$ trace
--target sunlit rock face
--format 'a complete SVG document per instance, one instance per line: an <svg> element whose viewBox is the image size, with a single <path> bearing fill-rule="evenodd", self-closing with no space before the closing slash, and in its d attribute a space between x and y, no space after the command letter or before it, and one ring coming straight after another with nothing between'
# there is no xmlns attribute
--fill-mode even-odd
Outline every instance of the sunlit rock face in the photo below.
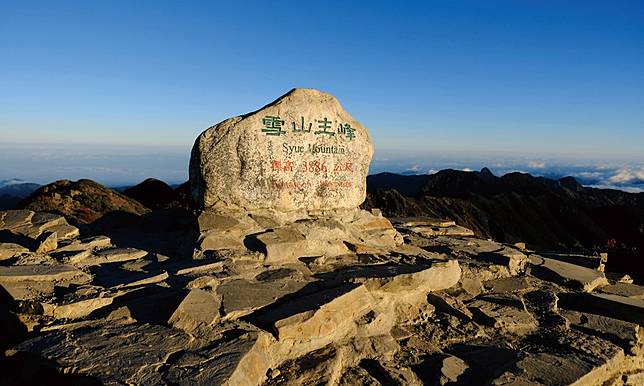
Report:
<svg viewBox="0 0 644 386"><path fill-rule="evenodd" d="M327 210L356 208L364 201L366 192L366 178L373 153L373 146L366 128L345 111L334 96L317 90L309 89L293 89L275 101L254 112L241 116L230 118L204 131L197 139L192 150L190 165L190 181L193 198L202 209L272 209L285 212L299 210Z"/></svg>

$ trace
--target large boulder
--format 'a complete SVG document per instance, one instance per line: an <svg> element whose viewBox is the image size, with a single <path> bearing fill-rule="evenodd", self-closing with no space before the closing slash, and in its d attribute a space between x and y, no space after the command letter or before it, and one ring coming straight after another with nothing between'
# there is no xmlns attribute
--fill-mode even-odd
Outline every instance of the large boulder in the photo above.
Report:
<svg viewBox="0 0 644 386"><path fill-rule="evenodd" d="M330 210L356 208L364 201L366 193L366 178L373 153L373 146L366 128L345 111L334 96L317 90L309 89L294 89L270 104L254 112L228 119L204 131L197 139L192 150L190 165L190 180L192 196L201 209L240 209L250 211L258 209L276 210L281 212Z"/></svg>

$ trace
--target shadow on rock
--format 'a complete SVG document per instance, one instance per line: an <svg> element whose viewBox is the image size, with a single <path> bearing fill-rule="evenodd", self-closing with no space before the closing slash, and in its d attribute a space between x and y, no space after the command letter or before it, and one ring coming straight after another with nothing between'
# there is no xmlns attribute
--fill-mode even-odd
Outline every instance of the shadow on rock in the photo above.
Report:
<svg viewBox="0 0 644 386"><path fill-rule="evenodd" d="M12 296L0 285L0 330L2 333L2 339L0 339L0 353L4 352L5 350L27 338L28 334L27 329L17 316L12 312L11 307L13 307L15 302Z"/></svg>
<svg viewBox="0 0 644 386"><path fill-rule="evenodd" d="M119 308L123 307L127 308L131 317L140 323L146 323L160 325L166 325L168 320L188 293L189 290L163 287L158 285L153 285L138 289L115 299L113 303L109 306L96 311L89 316L99 318L106 317L113 311Z"/></svg>
<svg viewBox="0 0 644 386"><path fill-rule="evenodd" d="M23 352L19 352L2 360L0 366L0 384L8 386L29 385L62 385L87 386L102 385L97 378L77 374L62 374L56 370L56 363L33 353Z"/></svg>
<svg viewBox="0 0 644 386"><path fill-rule="evenodd" d="M88 233L94 235L106 235L112 239L113 244L123 247L128 247L140 249L170 257L183 258L191 258L193 250L199 234L196 217L190 211L179 208L171 208L154 211L140 216L123 212L111 212L83 229Z"/></svg>

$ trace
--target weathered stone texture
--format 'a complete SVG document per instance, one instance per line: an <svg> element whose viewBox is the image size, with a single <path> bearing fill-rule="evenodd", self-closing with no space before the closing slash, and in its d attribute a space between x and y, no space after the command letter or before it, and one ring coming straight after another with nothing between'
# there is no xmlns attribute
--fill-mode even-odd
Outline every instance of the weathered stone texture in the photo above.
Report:
<svg viewBox="0 0 644 386"><path fill-rule="evenodd" d="M193 147L190 165L190 179L193 198L203 208L275 209L280 211L309 210L328 210L342 208L355 208L364 201L366 192L366 177L373 152L373 148L367 129L344 110L335 97L317 90L307 89L294 89L272 103L252 113L228 119L204 131L197 139Z"/></svg>

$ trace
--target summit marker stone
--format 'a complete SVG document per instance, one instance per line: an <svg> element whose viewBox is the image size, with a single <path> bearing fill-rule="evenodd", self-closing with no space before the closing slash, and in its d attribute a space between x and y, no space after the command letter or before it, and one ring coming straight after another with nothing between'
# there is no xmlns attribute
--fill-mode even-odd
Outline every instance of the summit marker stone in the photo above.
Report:
<svg viewBox="0 0 644 386"><path fill-rule="evenodd" d="M248 211L266 209L284 212L352 209L357 207L364 201L366 193L366 178L373 153L373 147L367 129L346 112L334 96L317 90L309 89L293 89L275 101L254 112L228 119L204 131L197 139L192 150L190 165L190 180L192 196L202 209L235 209Z"/></svg>

